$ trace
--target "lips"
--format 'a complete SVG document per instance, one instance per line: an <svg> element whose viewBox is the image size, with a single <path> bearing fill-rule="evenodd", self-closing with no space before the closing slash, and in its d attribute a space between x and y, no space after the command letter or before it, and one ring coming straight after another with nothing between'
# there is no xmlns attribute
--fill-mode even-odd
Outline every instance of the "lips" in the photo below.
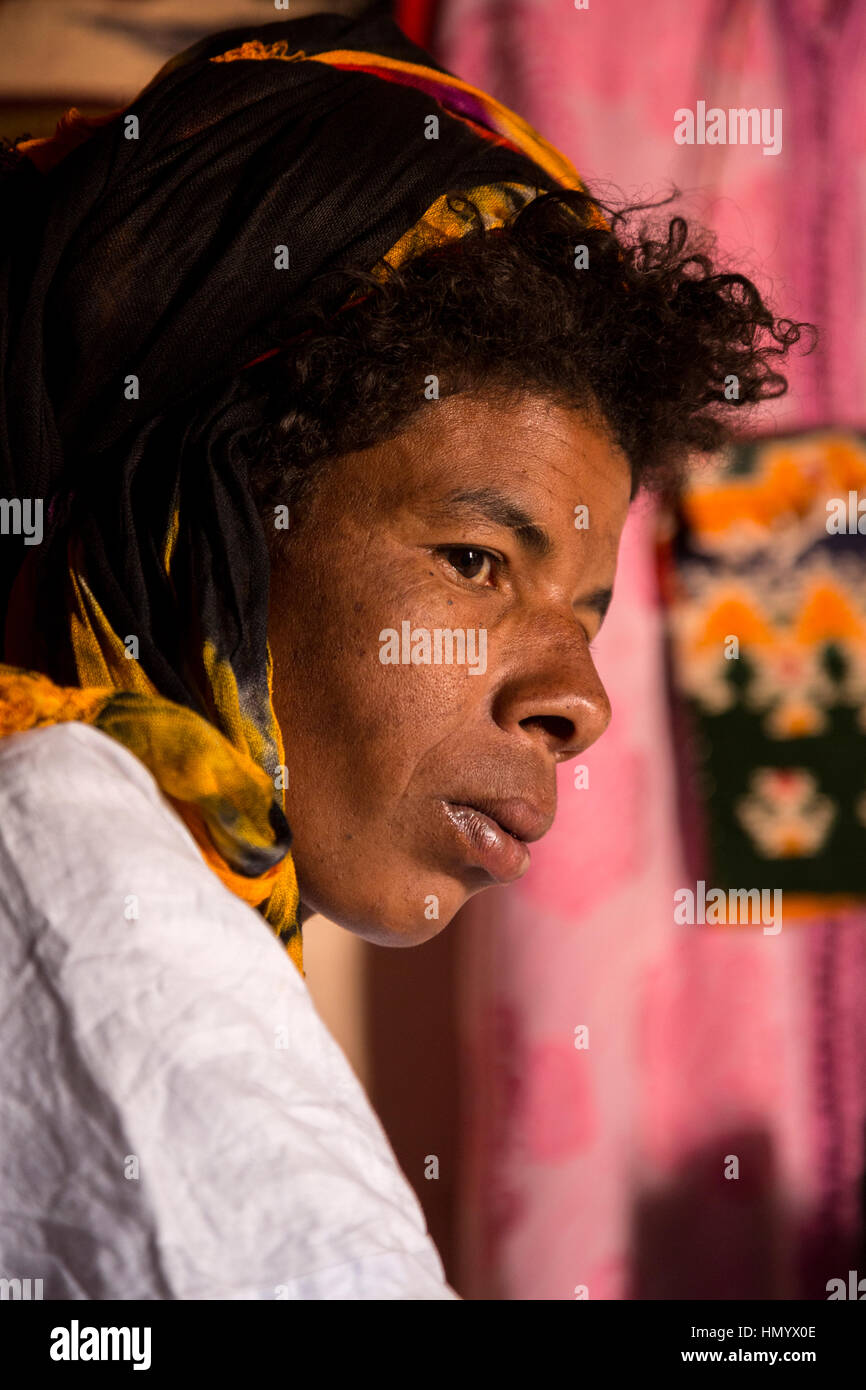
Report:
<svg viewBox="0 0 866 1390"><path fill-rule="evenodd" d="M548 812L538 805L520 798L479 798L473 797L462 802L494 821L513 837L525 843L531 843L543 837L550 828L554 817L554 811Z"/></svg>
<svg viewBox="0 0 866 1390"><path fill-rule="evenodd" d="M530 853L526 843L539 839L551 825L552 817L530 803L518 799L502 800L472 798L472 801L441 801L441 806L461 845L466 866L482 869L494 882L508 883L522 876L530 866Z"/></svg>

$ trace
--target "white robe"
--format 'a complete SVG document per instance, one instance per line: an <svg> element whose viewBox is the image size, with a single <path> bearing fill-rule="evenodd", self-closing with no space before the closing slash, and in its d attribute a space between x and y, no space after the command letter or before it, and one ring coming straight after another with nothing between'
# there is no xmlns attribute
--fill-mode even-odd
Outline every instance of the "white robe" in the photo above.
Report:
<svg viewBox="0 0 866 1390"><path fill-rule="evenodd" d="M277 1299L454 1300L419 1205L355 1074L318 1015L301 977L263 918L222 886L146 767L117 741L85 724L67 723L0 739L0 1278L41 1280L45 1299Z"/></svg>

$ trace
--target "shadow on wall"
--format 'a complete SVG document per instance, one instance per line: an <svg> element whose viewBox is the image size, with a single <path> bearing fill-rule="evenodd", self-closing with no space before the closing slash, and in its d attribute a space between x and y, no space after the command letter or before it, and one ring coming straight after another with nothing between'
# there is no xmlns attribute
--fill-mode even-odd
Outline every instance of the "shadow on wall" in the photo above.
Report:
<svg viewBox="0 0 866 1390"><path fill-rule="evenodd" d="M777 1198L782 1184L777 1173L771 1140L764 1130L735 1131L689 1156L662 1190L644 1194L634 1208L632 1278L628 1298L640 1300L827 1300L827 1280L841 1278L847 1282L849 1269L857 1268L861 1253L857 1239L840 1228L831 1208L802 1214L789 1210ZM725 1178L726 1156L735 1154L739 1161L739 1178Z"/></svg>
<svg viewBox="0 0 866 1390"><path fill-rule="evenodd" d="M458 1057L455 923L429 942L409 949L378 947L364 943L367 1061L369 1069L368 1095L384 1126L401 1167L420 1199L432 1238L439 1251L449 1283L462 1293L456 1282L456 1212L459 1180Z"/></svg>

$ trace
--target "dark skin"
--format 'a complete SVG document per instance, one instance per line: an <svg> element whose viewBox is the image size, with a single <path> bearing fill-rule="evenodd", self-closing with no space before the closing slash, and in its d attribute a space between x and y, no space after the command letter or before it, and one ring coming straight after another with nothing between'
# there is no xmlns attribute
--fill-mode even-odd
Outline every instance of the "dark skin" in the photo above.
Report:
<svg viewBox="0 0 866 1390"><path fill-rule="evenodd" d="M547 832L555 814L557 765L581 755L605 730L612 714L590 650L609 602L632 483L628 463L599 420L530 394L502 402L460 394L430 404L396 439L322 464L311 494L296 510L272 575L269 634L274 666L274 708L283 732L290 780L286 801L304 918L317 911L375 944L413 946L439 933L474 892L521 876L528 866L526 843ZM486 671L472 675L469 664L382 664L380 634L408 620L415 628L487 631ZM575 506L588 507L588 529L575 529Z"/></svg>

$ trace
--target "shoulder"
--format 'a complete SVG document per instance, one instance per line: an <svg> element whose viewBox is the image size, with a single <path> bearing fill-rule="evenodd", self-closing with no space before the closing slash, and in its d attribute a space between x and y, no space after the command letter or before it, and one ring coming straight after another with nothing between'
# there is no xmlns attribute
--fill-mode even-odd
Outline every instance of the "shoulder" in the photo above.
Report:
<svg viewBox="0 0 866 1390"><path fill-rule="evenodd" d="M0 786L0 798L8 800L10 789L14 787L16 796L26 788L35 800L40 790L53 781L55 791L60 779L75 779L85 787L89 777L96 776L103 780L137 783L144 790L154 780L140 761L120 743L93 726L78 721L69 721L10 735L0 740L0 765L4 778ZM40 774L35 780L34 771Z"/></svg>
<svg viewBox="0 0 866 1390"><path fill-rule="evenodd" d="M142 970L145 957L206 974L214 946L221 941L230 950L233 934L242 931L245 948L255 953L255 937L270 947L272 960L282 963L283 953L261 917L229 892L206 864L195 841L145 765L118 741L86 724L68 723L0 739L0 898L6 903L6 926L69 973L80 956L119 967L131 957ZM200 940L207 922L212 948L198 965L192 942Z"/></svg>
<svg viewBox="0 0 866 1390"><path fill-rule="evenodd" d="M91 872L92 862L105 863L111 853L134 852L148 840L178 839L178 830L190 851L196 852L196 844L163 796L146 766L118 741L89 725L70 722L8 736L0 741L0 842L17 860L23 873L36 864L54 881Z"/></svg>
<svg viewBox="0 0 866 1390"><path fill-rule="evenodd" d="M322 1297L451 1298L417 1202L356 1077L316 1012L303 980L261 916L230 893L206 865L191 837L149 773L128 750L89 726L64 725L0 740L0 995L5 1045L0 1052L0 1187L21 1199L0 1233L0 1265L46 1273L46 1297L144 1298Z"/></svg>

